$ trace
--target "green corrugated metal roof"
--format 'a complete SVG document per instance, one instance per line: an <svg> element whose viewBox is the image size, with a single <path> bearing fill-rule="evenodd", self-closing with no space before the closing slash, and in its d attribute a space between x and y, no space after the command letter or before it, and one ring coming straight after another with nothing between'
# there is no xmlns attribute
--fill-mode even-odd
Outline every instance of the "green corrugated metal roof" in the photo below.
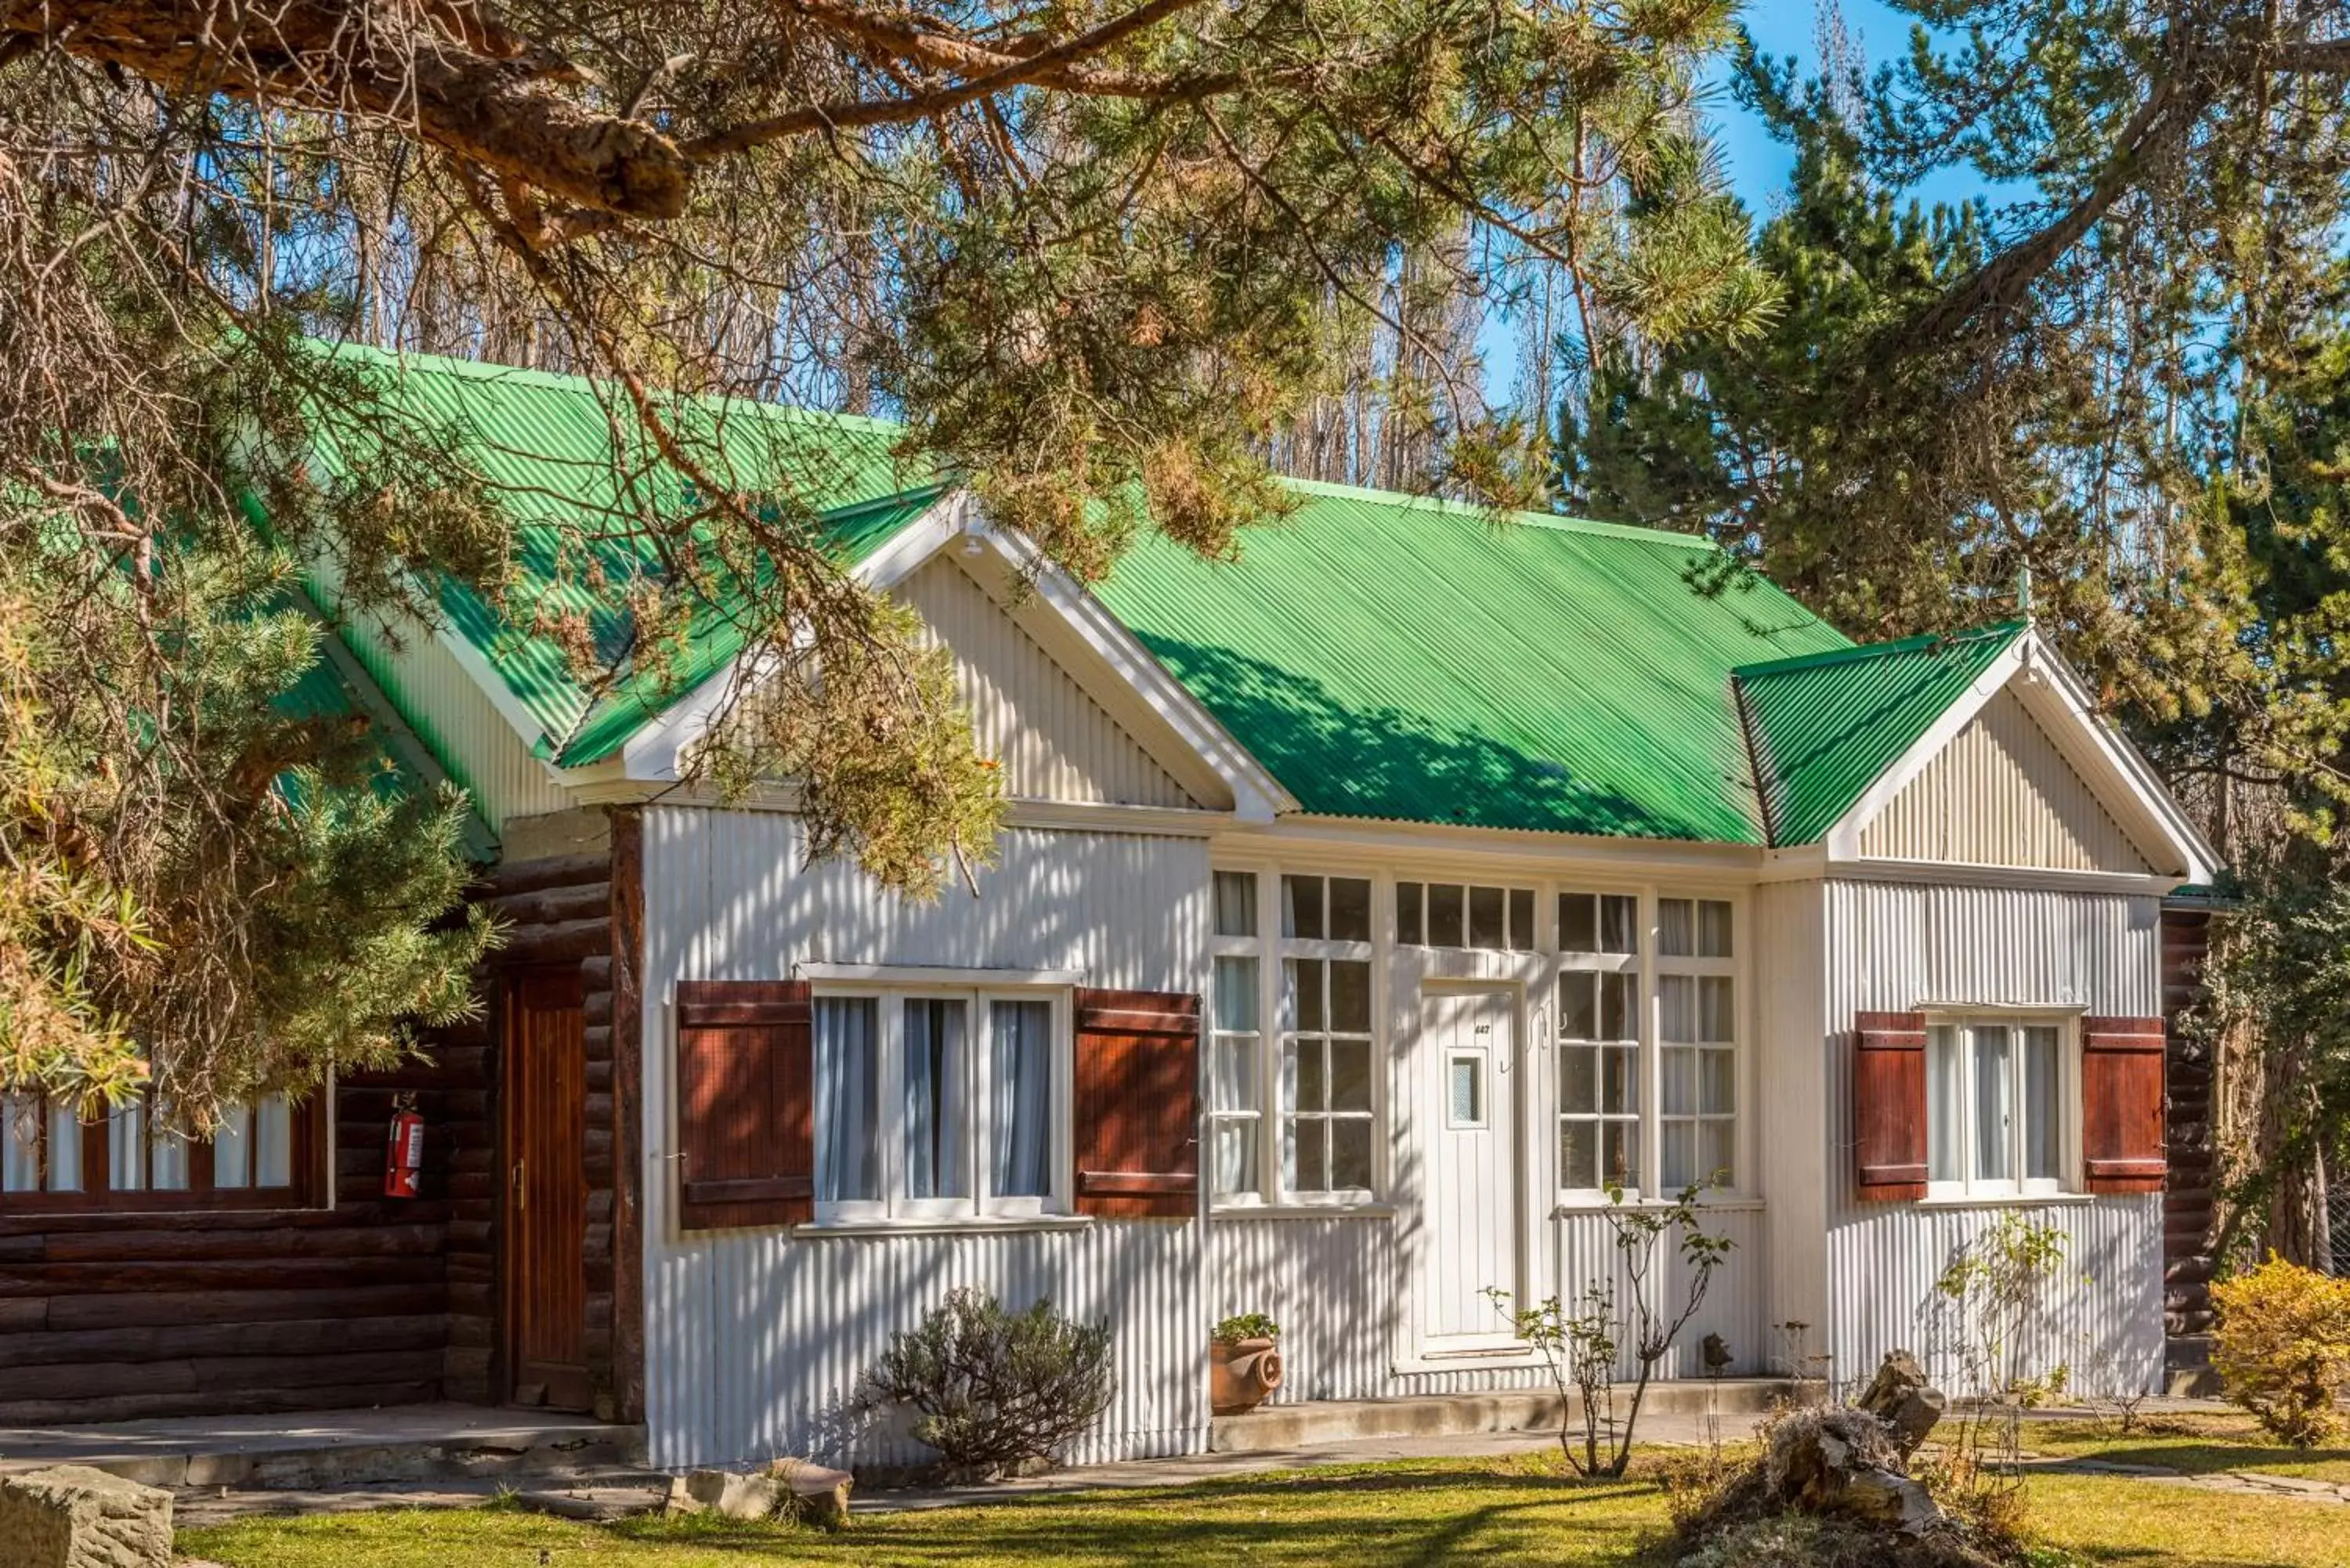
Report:
<svg viewBox="0 0 2350 1568"><path fill-rule="evenodd" d="M1701 586L1721 553L1692 536L1521 513L1502 523L1478 508L1336 486L1299 483L1303 504L1290 518L1247 531L1238 562L1209 563L1161 537L1146 537L1097 591L1104 602L1310 813L1718 843L1762 843L1746 750L1728 685L1731 668L1763 659L1847 648L1847 640L1773 586L1748 578L1714 592Z"/></svg>
<svg viewBox="0 0 2350 1568"><path fill-rule="evenodd" d="M681 515L692 504L690 483L649 452L624 410L616 421L594 384L584 379L418 354L394 355L358 345L331 350L375 374L392 405L460 439L516 528L513 605L524 616L584 616L599 649L618 656L629 635L618 589L651 568L652 556L630 524L639 509ZM817 413L740 400L694 399L670 404L669 416L709 452L733 466L725 482L785 497L818 516L817 528L850 565L864 557L905 520L900 509L877 526L872 504L912 493L925 504L936 493L937 476L930 464L893 454L901 428L879 420ZM461 584L446 583L439 597L452 628L482 652L566 762L597 760L626 737L609 738L593 756L576 753L585 724L609 730L612 713L638 707L653 684L681 691L674 674L631 676L601 703L575 679L558 645L511 620ZM318 459L330 471L343 455L331 439L322 441ZM617 467L612 457L616 428L632 450ZM723 615L693 635L697 652Z"/></svg>
<svg viewBox="0 0 2350 1568"><path fill-rule="evenodd" d="M1808 843L1823 836L2024 630L2024 622L2007 622L1967 632L1929 636L1742 666L1734 670L1774 846Z"/></svg>

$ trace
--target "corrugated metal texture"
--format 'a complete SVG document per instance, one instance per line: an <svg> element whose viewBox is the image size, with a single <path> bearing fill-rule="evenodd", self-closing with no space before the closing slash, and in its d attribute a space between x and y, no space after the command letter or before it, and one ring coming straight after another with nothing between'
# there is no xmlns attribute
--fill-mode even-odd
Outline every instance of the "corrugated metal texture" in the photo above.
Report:
<svg viewBox="0 0 2350 1568"><path fill-rule="evenodd" d="M2000 692L1861 832L1861 851L1869 856L1979 864L2137 872L2152 868L2012 690Z"/></svg>
<svg viewBox="0 0 2350 1568"><path fill-rule="evenodd" d="M1728 685L1733 666L1846 645L1846 639L1771 586L1748 581L1711 594L1701 584L1723 561L1711 545L1690 536L1517 513L1500 518L1477 508L1300 483L1300 507L1286 519L1246 533L1237 562L1207 562L1166 539L1146 536L1097 590L1100 598L1313 814L1753 844L1761 837L1745 747Z"/></svg>
<svg viewBox="0 0 2350 1568"><path fill-rule="evenodd" d="M905 1437L845 1419L859 1377L889 1340L959 1282L986 1285L1012 1304L1048 1294L1066 1311L1111 1321L1121 1375L1118 1402L1074 1457L1092 1461L1191 1449L1205 1444L1203 1244L1199 1223L1130 1222L1010 1234L806 1239L753 1230L680 1239L670 1220L674 981L681 978L779 978L798 961L1080 970L1091 984L1181 991L1204 989L1207 861L1201 840L1018 830L1003 836L1001 865L980 875L981 898L952 890L928 906L887 894L845 864L804 867L797 824L784 814L654 808L645 823L647 1416L655 1464L673 1466L816 1449L886 1463L918 1457Z"/></svg>
<svg viewBox="0 0 2350 1568"><path fill-rule="evenodd" d="M1399 1369L1419 1354L1406 1308L1403 1220L1361 1218L1252 1218L1227 1214L1210 1223L1208 1306L1211 1321L1236 1313L1265 1312L1282 1325L1286 1381L1276 1400L1360 1399L1548 1386L1550 1375L1539 1366ZM1705 1303L1659 1367L1666 1377L1702 1376L1699 1347L1707 1333L1721 1334L1743 1375L1768 1355L1762 1281L1762 1213L1750 1207L1711 1211L1706 1228L1734 1241L1731 1257L1711 1281ZM1538 1293L1556 1293L1572 1309L1589 1284L1612 1277L1619 1303L1628 1302L1631 1289L1611 1231L1602 1216L1568 1211L1544 1226L1546 1253L1535 1276ZM1677 1313L1688 1279L1669 1239L1659 1247L1650 1300ZM1627 1346L1620 1369L1630 1376L1636 1363Z"/></svg>
<svg viewBox="0 0 2350 1568"><path fill-rule="evenodd" d="M956 658L958 688L982 753L1001 761L1007 794L1018 798L1187 807L1198 805L1172 777L960 566L943 556L924 566L897 589Z"/></svg>
<svg viewBox="0 0 2350 1568"><path fill-rule="evenodd" d="M573 803L457 658L426 628L403 627L396 641L373 626L353 620L338 628L342 640L450 776L471 794L476 812L495 833L506 818L564 810Z"/></svg>
<svg viewBox="0 0 2350 1568"><path fill-rule="evenodd" d="M558 745L577 726L588 705L559 645L532 628L556 618L582 617L600 647L617 659L629 646L626 587L655 569L650 548L636 534L644 517L679 518L693 510L690 482L658 458L615 389L580 379L421 354L390 354L357 344L334 348L335 359L369 378L422 440L460 443L515 527L511 614L503 614L463 587L444 584L441 602L457 632L475 646ZM935 477L927 461L900 462L893 449L902 429L888 422L735 400L664 399L664 414L700 463L729 482L822 514L931 485ZM318 461L331 472L346 462L345 447L372 439L328 420L317 435ZM879 542L853 524L837 545L853 560Z"/></svg>
<svg viewBox="0 0 2350 1568"><path fill-rule="evenodd" d="M910 1328L957 1285L988 1290L1015 1310L1043 1298L1071 1317L1111 1325L1117 1386L1110 1411L1069 1456L1081 1464L1193 1451L1204 1445L1206 1325L1199 1288L1198 1225L1129 1221L1055 1232L797 1240L777 1231L723 1232L648 1248L648 1393L650 1462L665 1468L802 1456L878 1464L915 1463L933 1456L896 1424L855 1408L860 1381L893 1333Z"/></svg>
<svg viewBox="0 0 2350 1568"><path fill-rule="evenodd" d="M1752 969L1757 992L1756 1111L1749 1127L1758 1156L1762 1191L1768 1195L1762 1296L1767 1322L1824 1324L1827 1322L1825 1235L1828 1210L1825 1172L1836 1143L1826 1127L1827 1056L1823 1045L1825 972L1824 884L1805 881L1762 885L1754 893L1755 960ZM1818 1345L1797 1343L1787 1347L1791 1355L1812 1354Z"/></svg>
<svg viewBox="0 0 2350 1568"><path fill-rule="evenodd" d="M1736 671L1738 698L1750 738L1773 845L1806 844L1819 838L2022 632L2018 621L1965 633L1924 637L1743 666Z"/></svg>
<svg viewBox="0 0 2350 1568"><path fill-rule="evenodd" d="M1926 1003L2069 1006L2097 1014L2147 1016L2159 1012L2159 901L2149 897L1865 882L1829 882L1825 891L1826 985L1822 1045L1827 1064L1829 1350L1837 1377L1865 1376L1896 1345L1926 1353L1936 1344L1932 1286L1967 1228L1989 1222L1992 1210L1855 1200L1849 1031L1856 1012L1912 1009ZM2150 1388L2161 1368L2161 1228L2159 1198L2126 1196L2061 1203L2035 1212L2066 1231L2069 1260L2043 1353L2071 1366L2082 1387Z"/></svg>

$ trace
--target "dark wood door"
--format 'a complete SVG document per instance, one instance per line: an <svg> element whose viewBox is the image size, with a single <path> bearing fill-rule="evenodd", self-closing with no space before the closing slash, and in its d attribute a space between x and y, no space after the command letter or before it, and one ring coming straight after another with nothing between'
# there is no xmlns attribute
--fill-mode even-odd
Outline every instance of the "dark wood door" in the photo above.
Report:
<svg viewBox="0 0 2350 1568"><path fill-rule="evenodd" d="M506 1155L504 1279L507 1380L510 1396L517 1403L586 1410L591 1395L587 1366L584 1237L586 1228L584 1012L582 985L577 969L516 972L507 981L503 1097Z"/></svg>

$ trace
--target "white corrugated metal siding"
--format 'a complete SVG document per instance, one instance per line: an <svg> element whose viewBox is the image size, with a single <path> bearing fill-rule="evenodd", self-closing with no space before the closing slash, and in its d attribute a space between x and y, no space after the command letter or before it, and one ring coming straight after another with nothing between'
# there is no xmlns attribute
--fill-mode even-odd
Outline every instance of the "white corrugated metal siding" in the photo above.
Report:
<svg viewBox="0 0 2350 1568"><path fill-rule="evenodd" d="M2150 869L2139 851L2011 689L2001 692L1862 830L1862 853L1874 857L2008 866L2138 872Z"/></svg>
<svg viewBox="0 0 2350 1568"><path fill-rule="evenodd" d="M1189 807L1196 805L1180 785L953 561L941 556L922 567L896 589L956 658L958 688L982 753L1001 761L1008 794L1016 798Z"/></svg>
<svg viewBox="0 0 2350 1568"><path fill-rule="evenodd" d="M1994 1221L1996 1209L1856 1201L1848 1033L1856 1012L1910 1010L1925 1004L1998 1004L2079 1007L2093 1014L2147 1016L2159 1012L2158 900L2148 896L1850 881L1826 884L1825 1036L1828 1088L1829 1350L1835 1377L1866 1376L1885 1351L1898 1346L1932 1355L1939 1343L1933 1285L1963 1240ZM2162 1356L2159 1197L2117 1196L2059 1202L2033 1211L2067 1234L2067 1264L2050 1298L2043 1369L2063 1362L2077 1387L2089 1392L2143 1391L2159 1378Z"/></svg>
<svg viewBox="0 0 2350 1568"><path fill-rule="evenodd" d="M1206 1423L1201 1227L1196 1222L1112 1222L1057 1231L806 1240L767 1230L676 1236L670 1219L671 997L679 978L779 979L799 961L1081 970L1089 984L1192 992L1203 989L1207 850L1201 840L1018 830L1004 835L1001 865L980 875L981 898L952 889L931 906L888 895L846 864L804 867L797 824L781 814L657 808L646 814L647 1399L651 1462L667 1467L806 1452L889 1464L924 1454L904 1434L857 1420L851 1407L862 1374L889 1340L960 1282L985 1286L1014 1307L1048 1295L1067 1314L1111 1323L1119 1374L1116 1404L1071 1457L1084 1462L1185 1451L1204 1446Z"/></svg>

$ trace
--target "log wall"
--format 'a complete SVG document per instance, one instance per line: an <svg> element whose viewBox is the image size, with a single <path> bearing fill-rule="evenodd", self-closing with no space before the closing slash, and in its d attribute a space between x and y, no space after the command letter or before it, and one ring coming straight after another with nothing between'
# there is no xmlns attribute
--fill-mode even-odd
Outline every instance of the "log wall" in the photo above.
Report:
<svg viewBox="0 0 2350 1568"><path fill-rule="evenodd" d="M2166 1024L2166 1101L2168 1171L2164 1192L2164 1306L2166 1333L2174 1339L2207 1334L2213 1322L2209 1285L2212 1275L2215 1078L2212 1046L2182 1025L2201 997L2202 969L2210 944L2212 914L2207 909L2168 903L2162 913L2162 1005Z"/></svg>

